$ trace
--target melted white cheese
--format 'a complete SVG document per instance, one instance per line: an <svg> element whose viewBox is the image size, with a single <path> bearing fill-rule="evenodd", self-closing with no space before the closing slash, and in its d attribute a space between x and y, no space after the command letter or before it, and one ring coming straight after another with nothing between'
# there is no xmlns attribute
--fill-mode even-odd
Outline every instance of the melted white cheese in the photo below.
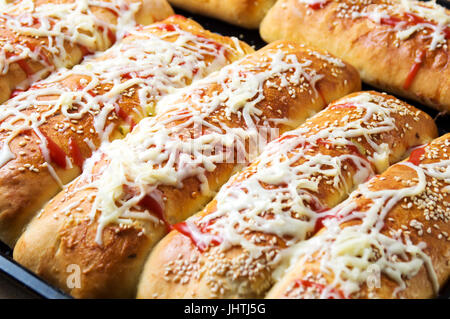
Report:
<svg viewBox="0 0 450 319"><path fill-rule="evenodd" d="M299 248L296 253L302 257L295 265L296 269L303 263L313 260L320 260L320 270L324 273L332 274L333 280L321 293L320 297L325 298L329 297L337 287L346 297L359 292L362 285L366 283L375 269L397 283L394 296L406 288L406 280L415 276L423 266L426 269L435 293L439 292L439 286L436 274L431 259L424 251L427 245L423 242L414 244L407 235L396 234L391 232L388 236L382 232L388 213L405 199L424 194L427 188L427 176L437 179L444 184L444 191L450 182L450 160L440 160L429 164L421 164L417 166L409 162L402 162L395 165L403 165L414 171L416 176L412 185L396 189L387 189L375 190L371 189L371 181L361 185L350 198L334 209L333 213L343 217L339 220L333 219L325 222L327 230L319 235L313 238ZM361 212L354 198L361 195L370 201ZM341 228L341 224L358 218L362 223Z"/></svg>

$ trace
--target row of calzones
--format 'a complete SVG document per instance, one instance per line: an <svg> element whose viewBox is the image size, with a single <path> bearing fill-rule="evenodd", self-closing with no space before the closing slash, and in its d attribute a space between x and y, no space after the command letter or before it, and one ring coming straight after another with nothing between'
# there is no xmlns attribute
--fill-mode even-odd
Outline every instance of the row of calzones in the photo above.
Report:
<svg viewBox="0 0 450 319"><path fill-rule="evenodd" d="M26 88L36 80L48 76L49 72L61 67L70 67L80 62L81 58L96 51L102 51L106 49L123 36L123 32L126 28L141 24L146 25L164 18L173 12L165 0L102 0L98 1L90 0L71 1L41 0L28 0L24 1L8 1L1 11L0 18L0 89L0 103L6 100L13 94Z"/></svg>
<svg viewBox="0 0 450 319"><path fill-rule="evenodd" d="M0 85L2 89L0 112L0 239L14 249L14 259L54 286L77 298L427 298L436 296L449 277L448 253L450 208L450 135L438 136L437 126L428 114L386 93L361 91L360 70L327 52L313 49L294 41L278 40L257 51L240 40L211 33L190 19L174 15L165 0L14 1L1 4L0 31L2 44ZM71 276L75 264L78 278ZM316 11L332 2L324 1Z"/></svg>

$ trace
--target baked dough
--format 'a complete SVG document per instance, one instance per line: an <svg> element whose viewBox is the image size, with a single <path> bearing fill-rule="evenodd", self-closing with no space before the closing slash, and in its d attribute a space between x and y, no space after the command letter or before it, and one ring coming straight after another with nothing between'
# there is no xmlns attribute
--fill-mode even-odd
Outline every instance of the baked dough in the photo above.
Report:
<svg viewBox="0 0 450 319"><path fill-rule="evenodd" d="M52 200L38 217L31 222L15 247L14 257L18 262L56 286L78 298L117 297L134 297L140 273L147 256L157 242L166 234L171 225L182 221L200 210L236 170L241 168L260 152L262 147L281 132L294 128L311 115L323 109L328 102L360 88L359 76L354 68L327 54L313 51L290 42L276 42L159 102L156 109L165 110L154 117L143 119L126 138L102 146L85 165L83 174ZM71 264L78 264L81 270L80 288L66 286L67 266Z"/></svg>
<svg viewBox="0 0 450 319"><path fill-rule="evenodd" d="M174 13L166 0L103 0L99 1L87 0L35 0L33 1L17 1L3 5L0 16L0 103L8 99L11 95L27 88L34 82L47 76L50 72L62 67L71 67L79 62L87 54L105 50L123 35L124 29L137 23L142 24L149 24L166 18Z"/></svg>
<svg viewBox="0 0 450 319"><path fill-rule="evenodd" d="M409 148L431 140L437 135L436 126L428 115L391 96L373 92L359 92L332 103L323 111L312 117L297 129L286 133L268 145L264 152L246 169L232 178L220 191L204 210L186 221L173 226L174 230L156 246L145 265L138 291L138 298L262 298L295 254L297 246L301 245L321 228L323 220L319 216L346 198L355 187L377 173L384 171L390 163L401 160Z"/></svg>
<svg viewBox="0 0 450 319"><path fill-rule="evenodd" d="M450 184L450 134L446 134L427 145L414 150L408 160L392 166L385 173L372 179L355 191L348 200L329 212L334 218L329 219L325 229L309 242L299 251L300 259L266 297L271 298L430 298L435 297L448 280L450 272L449 260L450 256L449 243L450 226L449 222Z"/></svg>
<svg viewBox="0 0 450 319"><path fill-rule="evenodd" d="M0 110L0 139L2 143L0 161L0 239L12 246L32 216L67 183L80 174L83 163L101 143L125 136L139 120L153 113L155 103L166 95L197 80L252 51L250 47L234 38L225 37L208 32L196 23L181 16L173 16L167 20L133 31L118 45L70 70L64 70L34 85L30 89L5 103Z"/></svg>
<svg viewBox="0 0 450 319"><path fill-rule="evenodd" d="M169 0L170 3L176 7L178 7L196 14L201 14L219 19L235 25L251 29L257 29L270 8L275 4L276 0L194 0Z"/></svg>
<svg viewBox="0 0 450 319"><path fill-rule="evenodd" d="M360 72L362 80L381 89L419 102L446 112L450 110L450 65L449 61L450 11L435 3L409 0L280 0L269 12L261 25L260 31L263 39L269 42L280 39L290 39L328 51L355 66Z"/></svg>

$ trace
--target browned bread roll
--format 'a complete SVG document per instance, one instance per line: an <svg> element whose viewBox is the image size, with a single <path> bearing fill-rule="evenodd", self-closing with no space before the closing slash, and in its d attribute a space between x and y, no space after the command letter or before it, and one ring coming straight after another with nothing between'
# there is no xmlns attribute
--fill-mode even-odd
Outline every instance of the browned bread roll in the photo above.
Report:
<svg viewBox="0 0 450 319"><path fill-rule="evenodd" d="M450 111L450 66L449 59L450 11L435 3L410 0L280 0L270 11L261 25L261 35L268 42L280 39L288 39L326 50L352 64L360 71L362 80L376 87L423 103L442 111Z"/></svg>
<svg viewBox="0 0 450 319"><path fill-rule="evenodd" d="M311 115L325 107L326 103L360 87L357 70L326 54L312 51L290 42L277 42L258 51L160 102L156 107L167 111L154 117L142 120L125 139L106 144L86 163L83 174L52 200L38 217L32 221L16 245L14 255L16 260L45 279L76 297L134 297L139 276L147 256L153 247L168 231L171 225L182 221L200 210L211 198L216 190L229 179L233 172L249 162L251 158L259 153L262 146L282 132L295 127ZM66 286L67 266L75 264L81 268L80 288Z"/></svg>
<svg viewBox="0 0 450 319"><path fill-rule="evenodd" d="M277 0L226 0L228 1L220 0L169 0L169 2L175 6L191 12L216 18L238 26L253 29L258 28L262 20L269 10Z"/></svg>
<svg viewBox="0 0 450 319"><path fill-rule="evenodd" d="M427 145L414 149L408 160L392 166L384 173L363 184L344 202L328 213L332 218L326 222L326 228L297 251L300 257L287 274L274 287L266 297L272 298L430 298L437 295L440 289L448 280L450 272L450 223L450 134L446 134Z"/></svg>
<svg viewBox="0 0 450 319"><path fill-rule="evenodd" d="M138 24L149 24L168 17L173 12L166 0L103 0L99 1L87 0L35 0L33 1L17 1L4 5L0 14L0 103L17 93L14 89L23 90L36 80L46 77L49 73L57 68L66 67L71 67L76 64L87 54L105 50L115 42L117 37L122 37L125 28Z"/></svg>
<svg viewBox="0 0 450 319"><path fill-rule="evenodd" d="M156 102L163 96L192 82L253 51L248 45L237 40L208 32L196 23L181 16L174 16L161 22L133 31L118 45L69 71L64 70L33 86L27 91L10 100L0 108L0 141L2 141L0 161L0 239L12 246L31 217L65 184L80 174L84 159L88 158L101 142L123 137L142 118L152 114Z"/></svg>
<svg viewBox="0 0 450 319"><path fill-rule="evenodd" d="M138 291L138 298L262 298L279 275L298 244L312 236L322 225L321 214L346 198L348 193L375 173L385 170L389 164L401 160L409 148L429 141L436 136L437 130L433 120L426 114L393 97L374 92L358 92L336 101L295 130L286 133L268 145L264 152L246 169L232 178L219 192L213 201L202 211L186 221L174 226L174 230L156 246L145 265Z"/></svg>

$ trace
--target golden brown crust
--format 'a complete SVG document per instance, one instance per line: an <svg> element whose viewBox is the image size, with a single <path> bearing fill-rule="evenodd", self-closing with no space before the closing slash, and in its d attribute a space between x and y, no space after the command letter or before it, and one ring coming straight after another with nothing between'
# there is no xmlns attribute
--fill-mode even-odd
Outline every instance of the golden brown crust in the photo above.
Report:
<svg viewBox="0 0 450 319"><path fill-rule="evenodd" d="M26 88L30 85L29 80L34 81L48 76L55 66L55 54L46 49L49 44L49 39L46 37L37 37L16 33L7 26L5 19L0 19L0 43L11 45L19 55L22 51L21 46L29 47L31 51L38 51L41 59L45 61L46 65L29 57L24 58L18 62L13 62L9 67L8 71L0 76L0 103L7 100L18 86L22 89ZM166 0L129 0L128 3L141 3L141 9L137 14L135 18L136 22L146 25L163 19L174 13L173 12ZM103 43L96 43L94 47L88 49L78 44L64 41L64 51L67 52L67 58L64 62L65 67L70 68L81 61L82 58L91 51L103 51L113 44L109 37ZM107 9L99 7L91 7L92 11L96 17L108 24L117 24L117 17L114 13ZM74 0L60 1L35 1L37 6L53 3L70 3ZM12 15L19 14L23 12L13 12Z"/></svg>
<svg viewBox="0 0 450 319"><path fill-rule="evenodd" d="M12 246L31 217L54 195L60 190L60 186L48 169L46 161L37 143L41 143L36 133L27 130L11 140L9 146L16 157L0 168L0 239ZM59 111L46 118L46 122L39 126L39 130L58 146L70 159L72 163L76 162L70 149L74 140L79 150L83 159L89 158L92 152L92 147L96 148L101 144L100 132L94 130L94 115L90 112L85 114L78 120L72 121ZM158 36L163 36L168 32L164 29L168 26L176 26L182 30L199 37L200 41L209 41L214 44L226 47L224 53L227 60L217 62L214 53L201 53L198 63L204 63L206 67L216 61L218 67L238 59L252 50L249 46L242 42L235 42L230 38L209 32L193 21L180 16L172 16L160 24L161 28L155 27L147 27L141 31L144 37L146 32ZM118 102L121 112L133 118L133 122L137 123L147 112L140 103L138 92L131 88L120 93L120 98ZM122 137L127 133L120 130L122 125L129 125L129 119L113 111L106 121L105 127L112 125L113 129L109 137L110 141ZM54 162L50 163L64 185L79 175L81 171L78 166L63 168ZM74 72L56 84L70 91L80 90L80 79L89 77ZM55 101L47 106L40 106L38 110L36 105L32 104L21 113L25 114L43 114L46 110L55 106ZM107 92L112 85L107 81L103 81L94 91L97 96ZM52 82L40 82L29 90L40 90L46 86L55 86ZM139 43L139 35L133 35L123 39L124 43ZM96 60L100 61L114 58L114 54L108 51ZM12 133L7 130L0 132L0 140L5 142ZM51 100L56 101L57 96L40 96L37 100ZM179 37L175 34L163 39L173 43ZM190 84L192 79L186 77L184 85ZM67 128L61 132L60 126L67 123ZM215 71L206 69L198 75L208 72ZM203 44L192 44L197 47ZM157 100L156 95L153 100Z"/></svg>
<svg viewBox="0 0 450 319"><path fill-rule="evenodd" d="M172 5L196 14L201 14L219 19L235 25L251 29L255 29L258 28L263 18L276 1L274 0L230 0L226 1L220 0L168 0Z"/></svg>
<svg viewBox="0 0 450 319"><path fill-rule="evenodd" d="M412 244L417 245L422 242L422 251L430 258L439 287L443 288L450 275L450 265L448 261L450 257L449 242L449 205L450 195L448 191L448 184L442 179L426 175L426 186L423 191L413 196L402 197L387 213L382 220L384 224L381 233L391 238L398 236L411 240ZM378 287L374 284L371 290L367 283L360 284L360 291L346 297L355 298L381 298L385 299L400 298L431 298L436 296L436 292L433 287L432 275L424 262L418 272L402 278L405 282L406 288L395 294L400 285L384 273L385 269L381 269L381 275ZM298 262L280 281L268 294L267 298L316 298L320 296L321 289L299 290L295 283L306 278L310 281L320 280L320 287L324 287L333 282L332 271L328 274L321 270L320 263L322 258L314 254L312 259L303 263ZM417 184L418 176L417 171L410 166L400 163L390 167L385 173L372 179L368 183L370 191L400 190ZM448 171L448 161L450 150L450 134L446 134L430 143L425 149L424 155L413 155L407 160L419 165L442 162L442 172ZM368 211L373 204L372 200L368 199L365 192L355 191L351 199L345 202L348 205L355 204L355 210L363 212ZM343 229L360 223L355 221L348 221L340 225ZM326 234L328 230L324 229L322 234ZM334 290L339 291L339 284ZM345 297L342 293L338 297ZM328 267L326 263L322 267Z"/></svg>
<svg viewBox="0 0 450 319"><path fill-rule="evenodd" d="M111 250L102 249L92 238L80 237L76 234L96 232L99 226L98 213L92 223L82 222L89 216L96 193L91 189L75 192L70 190L86 185L86 179L77 178L70 186L68 190L57 195L44 210L41 216L33 221L19 240L14 251L15 259L25 266L77 297L109 296L114 297L133 297L136 290L137 280L148 253L152 248L168 231L163 221L136 220L129 226L143 231L123 230L116 223L106 225L104 233L111 234ZM316 84L327 100L322 101L307 83L292 85L278 89L278 85L271 86L265 81L263 99L256 105L262 112L259 124L265 123L262 118L288 118L293 126L276 124L283 131L289 129L304 121L307 117L323 108L326 102L361 87L356 70L345 64L336 75L336 70L321 59L311 55L307 49L286 42L273 44L236 63L240 70L250 75L268 70L259 68L245 69L251 65L262 66L273 53L282 51L285 55L294 54L299 60L307 59L312 61L310 66L325 76ZM210 199L210 194L205 194L200 191L201 184L198 178L190 177L183 181L183 187L159 185L158 190L164 200L163 215L165 220L172 224L179 222L196 212ZM238 165L234 163L216 163L216 168L205 173L210 189L215 190L227 180ZM220 83L207 83L183 92L180 99L195 109L200 108L195 103L198 92L202 92L202 96L213 96L223 89ZM67 275L64 271L65 266L72 263L84 266L90 260L99 261L96 265L89 264L87 274L83 274L81 279L82 289L69 289L65 284ZM221 106L205 119L208 123L217 127L218 123L235 128L246 128L243 118L233 113L230 118L225 115L225 106ZM182 102L179 107L153 117L154 123L167 123L167 127L172 127L184 121L177 116L186 111ZM94 175L108 165L108 158L102 157L94 166L92 172L94 180L102 176ZM50 252L48 256L38 257L32 252L43 251L54 249L58 251L55 258ZM132 247L134 256L133 270L129 269L131 262L126 258L131 252L122 247ZM182 135L189 136L194 134L195 127L190 124ZM71 203L77 205L67 217L64 213L64 208L70 207ZM271 81L279 84L284 74L275 74ZM142 122L128 137L138 134L143 129ZM45 240L36 240L37 236L42 236L42 227L46 229ZM69 220L80 221L78 226L70 226ZM92 288L93 283L106 288L104 290ZM103 264L108 264L114 271L104 269ZM142 207L136 206L132 210L143 211ZM67 241L71 242L70 252L66 246ZM288 79L292 72L286 71ZM178 120L169 121L173 117ZM292 95L292 89L297 93Z"/></svg>
<svg viewBox="0 0 450 319"><path fill-rule="evenodd" d="M271 9L261 25L261 34L264 39L269 42L280 39L296 40L307 45L326 50L355 66L360 72L362 80L376 87L404 97L413 99L442 111L450 111L450 69L448 39L446 44L429 51L430 40L425 31L416 32L411 36L404 40L397 39L390 25L384 24L378 24L367 18L351 18L352 12L349 7L356 12L365 7L369 10L379 9L379 4L388 2L384 0L358 1L330 1L321 9L314 10L306 4L295 0L281 0ZM409 88L405 88L408 77L418 58L422 62ZM420 59L421 52L425 55Z"/></svg>
<svg viewBox="0 0 450 319"><path fill-rule="evenodd" d="M237 245L225 250L214 247L202 251L186 236L174 230L157 245L146 263L139 283L138 298L262 298L274 282L273 274L281 262L274 262L275 258L281 258L283 248L287 247L286 239L276 235L277 230L273 229L274 234L260 231L249 231L248 238L257 237L261 245L269 247L260 257L253 259L244 247ZM409 148L429 141L437 135L437 129L430 116L391 96L375 92L370 92L373 102L392 110L390 116L394 121L396 128L371 136L371 141L379 145L386 143L390 152L388 163L394 163L402 159ZM363 118L365 113L353 106L351 99L368 93L368 92L351 94L331 104L328 108L307 120L299 129L305 128L304 137L313 136L327 129L342 129L348 122ZM339 174L345 180L337 186L328 182L334 180L324 173L319 172L313 176L320 181L316 191L304 190L319 200L320 205L330 208L343 201L356 186L355 176L358 172L352 161L348 159L341 162L342 170ZM309 149L307 153L337 156L354 154L355 150L336 145L325 139L322 143ZM248 168L234 176L226 187L239 189L244 181L258 172L259 160L255 160ZM365 151L358 156L366 158L373 155L374 149L366 138L356 134L351 140ZM191 219L200 225L203 217L217 212L217 200L215 199ZM300 166L307 161L303 156L291 165ZM376 127L377 120L372 118L364 125ZM288 152L290 158L303 147L301 143L298 148ZM271 216L269 207L258 216ZM296 218L301 221L308 217L301 212ZM295 138L295 132L285 134L284 138ZM219 218L228 219L227 211L222 216L214 219L215 224ZM319 209L318 204L311 204L311 209ZM307 239L314 234L315 230L307 235ZM275 141L272 146L276 145L281 143ZM217 236L222 237L219 229ZM281 147L274 149L281 151Z"/></svg>

